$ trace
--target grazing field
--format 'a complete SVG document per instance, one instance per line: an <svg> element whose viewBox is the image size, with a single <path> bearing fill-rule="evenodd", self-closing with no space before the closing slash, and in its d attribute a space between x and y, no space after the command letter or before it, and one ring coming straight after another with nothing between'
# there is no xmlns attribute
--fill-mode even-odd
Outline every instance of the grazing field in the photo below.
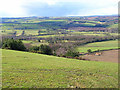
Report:
<svg viewBox="0 0 120 90"><path fill-rule="evenodd" d="M89 23L85 23L82 25L87 26L95 26L97 24Z"/></svg>
<svg viewBox="0 0 120 90"><path fill-rule="evenodd" d="M107 33L99 32L71 32L74 34L84 35L88 35L101 36L106 36Z"/></svg>
<svg viewBox="0 0 120 90"><path fill-rule="evenodd" d="M23 43L34 43L36 41L28 40L22 40Z"/></svg>
<svg viewBox="0 0 120 90"><path fill-rule="evenodd" d="M29 40L23 40L21 41L25 44L28 44L34 46L40 46L38 45L44 44L48 45L50 43L48 43L43 40L41 40L41 42Z"/></svg>
<svg viewBox="0 0 120 90"><path fill-rule="evenodd" d="M98 49L101 50L105 50L114 49L118 49L118 40L114 40L110 41L106 41L100 42L90 43L83 46L77 47L76 50L80 52L85 52L86 53L88 49L91 49L93 51L97 51Z"/></svg>
<svg viewBox="0 0 120 90"><path fill-rule="evenodd" d="M114 25L110 25L109 28L118 28L118 24L112 24Z"/></svg>
<svg viewBox="0 0 120 90"><path fill-rule="evenodd" d="M8 50L2 50L2 70L3 68L2 77L2 82L3 88L117 88L118 86L118 64L114 63L99 62L93 61L87 61L72 59L63 58L59 57L45 55L32 53L18 51Z"/></svg>
<svg viewBox="0 0 120 90"><path fill-rule="evenodd" d="M46 35L50 33L47 31L45 30L47 29L42 29L40 35L38 35L38 31L40 30L25 30L24 29L25 33L26 36L33 35L39 38L45 38L49 37L62 36L66 35L67 34L63 34L59 33L60 34L51 31L52 34L50 35ZM82 35L90 35L101 36L114 35L118 35L118 33L114 33L102 32L83 32L72 30L63 30L69 32L67 35L70 35L68 34L73 35L79 35L77 34ZM16 32L16 36L18 36L22 35L23 30L2 30L2 35L13 35L14 32Z"/></svg>

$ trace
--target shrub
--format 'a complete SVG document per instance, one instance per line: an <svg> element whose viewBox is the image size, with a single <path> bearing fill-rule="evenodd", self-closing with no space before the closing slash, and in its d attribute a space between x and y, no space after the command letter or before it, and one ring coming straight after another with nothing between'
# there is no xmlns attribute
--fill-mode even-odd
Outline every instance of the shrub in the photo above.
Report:
<svg viewBox="0 0 120 90"><path fill-rule="evenodd" d="M56 50L56 54L57 56L61 56L61 57L65 55L67 51L67 49L60 47L60 48Z"/></svg>
<svg viewBox="0 0 120 90"><path fill-rule="evenodd" d="M5 49L17 50L21 51L25 51L26 49L26 48L23 43L19 38L19 40L9 39L5 39L2 44L2 48Z"/></svg>
<svg viewBox="0 0 120 90"><path fill-rule="evenodd" d="M87 53L92 53L92 50L90 49L86 50L89 52Z"/></svg>
<svg viewBox="0 0 120 90"><path fill-rule="evenodd" d="M39 47L35 46L32 47L28 50L35 53L37 53L39 51Z"/></svg>
<svg viewBox="0 0 120 90"><path fill-rule="evenodd" d="M52 49L47 45L42 45L44 44L40 45L38 48L38 46L34 46L29 49L30 52L38 53L43 54L52 55Z"/></svg>
<svg viewBox="0 0 120 90"><path fill-rule="evenodd" d="M44 44L40 45L39 50L39 52L40 50L42 54L52 55L52 49L47 45L42 45Z"/></svg>
<svg viewBox="0 0 120 90"><path fill-rule="evenodd" d="M100 52L99 48L97 51L98 52Z"/></svg>
<svg viewBox="0 0 120 90"><path fill-rule="evenodd" d="M71 50L68 50L66 54L64 55L67 57L78 57L79 55L79 53Z"/></svg>

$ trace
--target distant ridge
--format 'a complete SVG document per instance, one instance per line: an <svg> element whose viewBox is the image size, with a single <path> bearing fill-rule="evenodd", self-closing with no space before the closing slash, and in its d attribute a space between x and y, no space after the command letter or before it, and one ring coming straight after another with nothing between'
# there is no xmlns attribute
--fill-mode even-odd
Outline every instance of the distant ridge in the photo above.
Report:
<svg viewBox="0 0 120 90"><path fill-rule="evenodd" d="M53 16L47 17L46 16L28 16L28 17L1 17L2 19L21 19L21 18L53 18ZM102 17L103 16L104 17L104 16L119 16L117 14L113 14L113 15L89 15L89 16L61 16L61 17ZM57 18L57 17L55 16ZM119 15L120 16L120 15ZM59 17L60 18L60 17Z"/></svg>

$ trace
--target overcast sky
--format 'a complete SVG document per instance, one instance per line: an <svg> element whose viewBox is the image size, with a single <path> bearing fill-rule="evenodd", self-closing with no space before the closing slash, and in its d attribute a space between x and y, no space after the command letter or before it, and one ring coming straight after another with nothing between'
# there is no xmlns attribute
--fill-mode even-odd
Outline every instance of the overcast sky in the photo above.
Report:
<svg viewBox="0 0 120 90"><path fill-rule="evenodd" d="M81 16L98 15L109 15L118 14L118 1L120 0L0 0L0 17L18 17L35 16Z"/></svg>

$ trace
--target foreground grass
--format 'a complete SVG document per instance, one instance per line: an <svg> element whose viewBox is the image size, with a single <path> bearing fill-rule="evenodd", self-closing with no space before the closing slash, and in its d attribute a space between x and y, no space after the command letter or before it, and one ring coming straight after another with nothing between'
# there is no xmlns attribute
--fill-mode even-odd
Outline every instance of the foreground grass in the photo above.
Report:
<svg viewBox="0 0 120 90"><path fill-rule="evenodd" d="M63 58L59 57L44 55L32 53L18 51L6 50L2 50L2 67L3 71L2 76L3 83L2 81L3 88L73 88L77 87L84 88L117 88L118 86L118 65L115 63L98 62L92 61L84 61L80 60Z"/></svg>
<svg viewBox="0 0 120 90"><path fill-rule="evenodd" d="M101 50L105 50L114 49L118 49L118 40L114 40L110 41L106 41L100 42L90 43L83 46L77 47L76 50L80 52L85 52L86 53L88 49L91 49L93 51L97 51L98 49Z"/></svg>

